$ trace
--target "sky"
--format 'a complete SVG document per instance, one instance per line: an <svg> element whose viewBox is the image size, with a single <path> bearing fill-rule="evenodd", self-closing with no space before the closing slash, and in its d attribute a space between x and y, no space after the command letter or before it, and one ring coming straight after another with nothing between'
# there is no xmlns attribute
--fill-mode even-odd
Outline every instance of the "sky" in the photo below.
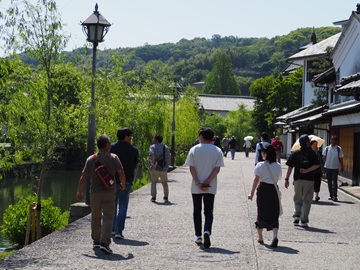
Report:
<svg viewBox="0 0 360 270"><path fill-rule="evenodd" d="M213 35L243 37L265 37L270 38L281 35L285 35L294 30L305 27L312 27L333 26L333 22L349 19L352 11L356 10L357 0L275 0L271 1L267 0L183 0L179 1L165 0L99 0L95 1L87 0L57 0L57 4L62 20L65 25L64 29L71 37L66 50L72 50L83 46L87 43L80 22L85 21L93 12L96 3L98 3L100 13L112 24L104 42L99 45L99 49L111 49L142 46L146 44L154 45L171 42L175 43L184 38L190 40L197 37L210 39ZM0 0L0 10L4 11L11 0Z"/></svg>

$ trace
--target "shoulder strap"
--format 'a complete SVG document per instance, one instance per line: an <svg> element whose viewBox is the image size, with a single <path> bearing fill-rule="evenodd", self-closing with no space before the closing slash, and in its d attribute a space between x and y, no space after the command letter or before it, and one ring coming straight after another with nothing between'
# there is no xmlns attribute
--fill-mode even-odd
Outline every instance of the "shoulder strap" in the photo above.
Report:
<svg viewBox="0 0 360 270"><path fill-rule="evenodd" d="M103 164L98 160L96 152L93 156L95 157L95 169L100 166Z"/></svg>

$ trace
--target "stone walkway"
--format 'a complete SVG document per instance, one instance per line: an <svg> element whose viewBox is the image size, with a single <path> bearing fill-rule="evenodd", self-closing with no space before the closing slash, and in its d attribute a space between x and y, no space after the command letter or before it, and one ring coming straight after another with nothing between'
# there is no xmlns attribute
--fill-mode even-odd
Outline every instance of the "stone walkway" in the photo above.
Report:
<svg viewBox="0 0 360 270"><path fill-rule="evenodd" d="M221 169L218 179L218 193L215 199L213 234L211 238L212 244L210 249L199 248L194 242L194 234L192 216L192 201L190 191L190 174L187 167L179 167L169 174L170 203L162 203L162 186L158 183L158 203L150 203L150 184L131 194L128 216L124 233L125 240L116 240L110 245L115 254L107 255L92 248L92 241L90 237L90 215L85 217L54 233L22 249L0 262L0 269L172 269L343 269L358 269L360 249L360 236L358 232L360 221L360 203L358 199L340 191L338 202L327 201L326 183L322 184L320 195L321 201L313 204L310 215L310 228L306 229L292 226L293 197L293 186L286 190L282 179L280 186L283 196L284 215L280 218L279 247L275 249L270 248L272 233L264 231L265 245L258 245L254 223L256 216L256 201L248 201L247 197L253 181L254 153L250 153L250 158L245 158L243 153L236 153L235 160L225 158L225 167ZM284 178L287 167L282 163ZM346 187L349 193L357 187Z"/></svg>

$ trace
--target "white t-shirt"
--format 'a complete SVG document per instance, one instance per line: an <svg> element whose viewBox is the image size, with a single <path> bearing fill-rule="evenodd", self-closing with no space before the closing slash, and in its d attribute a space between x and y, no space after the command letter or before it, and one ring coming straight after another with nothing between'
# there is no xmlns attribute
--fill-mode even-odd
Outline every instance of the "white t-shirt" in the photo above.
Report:
<svg viewBox="0 0 360 270"><path fill-rule="evenodd" d="M254 173L255 175L260 177L260 182L263 182L269 184L273 184L273 181L265 163L266 162L267 162L272 173L275 181L277 183L282 177L282 173L281 166L278 162L274 162L270 164L268 161L263 161L258 163L257 162L256 168L255 166Z"/></svg>
<svg viewBox="0 0 360 270"><path fill-rule="evenodd" d="M203 183L210 174L211 174L215 167L224 167L223 154L221 149L214 145L210 144L199 144L192 147L189 152L185 164L189 166L194 166L196 169L198 180ZM200 190L196 185L194 179L192 179L191 188L191 192L194 194L207 193L216 194L217 186L217 177L210 182L210 186L206 192Z"/></svg>

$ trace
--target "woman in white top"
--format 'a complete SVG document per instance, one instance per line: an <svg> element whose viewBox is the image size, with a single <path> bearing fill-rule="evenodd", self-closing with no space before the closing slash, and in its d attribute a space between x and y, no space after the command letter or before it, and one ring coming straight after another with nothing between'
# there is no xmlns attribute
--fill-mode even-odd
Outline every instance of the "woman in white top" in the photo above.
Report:
<svg viewBox="0 0 360 270"><path fill-rule="evenodd" d="M277 247L278 242L279 214L279 200L274 183L275 180L276 184L281 177L281 165L276 160L276 151L270 143L263 148L262 155L264 161L257 163L254 172L255 176L250 194L248 195L248 199L252 200L256 188L257 190L257 220L255 223L258 233L258 241L260 244L264 244L263 235L263 229L272 230L273 232L273 239L270 247ZM269 170L271 170L274 180L273 180Z"/></svg>

